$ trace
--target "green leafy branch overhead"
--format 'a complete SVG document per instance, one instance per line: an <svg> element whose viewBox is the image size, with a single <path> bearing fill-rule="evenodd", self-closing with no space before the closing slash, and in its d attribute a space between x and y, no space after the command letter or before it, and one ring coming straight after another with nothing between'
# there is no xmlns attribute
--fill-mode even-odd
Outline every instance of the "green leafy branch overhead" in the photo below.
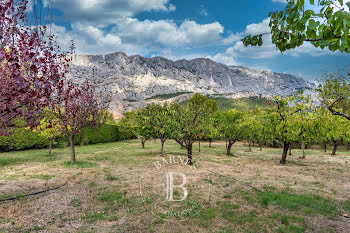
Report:
<svg viewBox="0 0 350 233"><path fill-rule="evenodd" d="M332 51L350 52L350 37L349 33L350 27L350 12L347 10L350 9L350 3L343 0L289 0L285 9L281 11L271 12L269 15L270 21L269 25L272 31L256 35L249 35L242 39L243 44L246 46L263 46L263 35L271 34L272 41L281 52L299 47L305 42L311 42L315 47L326 48ZM311 6L317 6L320 10L315 11L311 9L306 9L306 3L309 2Z"/></svg>

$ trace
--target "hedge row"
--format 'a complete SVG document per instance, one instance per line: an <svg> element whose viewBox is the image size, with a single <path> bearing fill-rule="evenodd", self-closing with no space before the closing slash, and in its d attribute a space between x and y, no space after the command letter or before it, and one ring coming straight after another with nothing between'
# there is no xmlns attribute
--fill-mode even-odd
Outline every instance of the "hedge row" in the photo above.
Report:
<svg viewBox="0 0 350 233"><path fill-rule="evenodd" d="M10 136L0 136L0 151L10 151L19 150L34 149L47 148L49 144L48 140L41 136L36 132L31 131L23 128L16 128ZM97 129L89 128L85 128L80 136L76 137L75 143L78 144L83 145L101 143L111 142L118 141L124 139L124 136L120 135L117 124L113 124L105 123L101 128ZM55 146L61 147L68 146L68 141L66 137L62 137L57 139L58 144Z"/></svg>

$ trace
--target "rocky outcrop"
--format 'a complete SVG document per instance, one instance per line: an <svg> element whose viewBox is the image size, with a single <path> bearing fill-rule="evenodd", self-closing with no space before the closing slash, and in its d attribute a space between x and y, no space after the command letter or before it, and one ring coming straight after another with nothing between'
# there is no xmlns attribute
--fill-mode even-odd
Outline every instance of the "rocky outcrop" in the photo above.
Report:
<svg viewBox="0 0 350 233"><path fill-rule="evenodd" d="M106 55L73 55L73 59L71 69L71 75L76 83L82 83L85 79L95 82L98 87L111 97L108 101L110 102L110 109L116 117L120 117L124 112L133 109L143 106L148 103L152 97L168 94L185 93L172 99L186 99L192 95L187 93L199 92L205 95L218 96L229 98L234 98L252 96L257 95L266 97L275 95L284 96L291 95L299 91L310 90L314 88L313 84L293 75L277 73L269 71L262 71L236 66L227 66L223 64L217 63L209 59L200 58L192 60L184 60L172 61L162 57L146 58L138 55L134 56L127 56L125 53L120 52Z"/></svg>

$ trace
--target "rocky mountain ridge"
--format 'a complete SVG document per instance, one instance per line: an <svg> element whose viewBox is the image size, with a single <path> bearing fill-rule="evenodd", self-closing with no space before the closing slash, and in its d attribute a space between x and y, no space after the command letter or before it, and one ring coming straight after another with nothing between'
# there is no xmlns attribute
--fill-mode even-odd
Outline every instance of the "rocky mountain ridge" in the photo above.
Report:
<svg viewBox="0 0 350 233"><path fill-rule="evenodd" d="M162 57L146 58L138 55L132 56L127 56L123 51L106 55L73 55L71 70L70 73L75 83L83 83L86 79L94 82L98 87L111 97L110 102L110 109L117 118L121 116L126 111L143 106L150 102L158 102L157 97L164 95L172 95L171 100L177 99L184 100L190 97L192 93L198 92L202 94L214 97L236 98L254 96L258 96L267 97L275 95L282 96L288 96L300 91L310 90L314 89L314 84L292 75L277 73L269 71L261 71L238 66L229 66L215 62L206 58L199 58L191 60L184 60L172 61Z"/></svg>

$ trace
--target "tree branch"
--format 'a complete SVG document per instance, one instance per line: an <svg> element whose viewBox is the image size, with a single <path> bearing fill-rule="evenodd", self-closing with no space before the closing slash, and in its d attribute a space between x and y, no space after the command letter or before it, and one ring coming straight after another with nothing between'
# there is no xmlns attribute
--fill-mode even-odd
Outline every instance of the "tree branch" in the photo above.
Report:
<svg viewBox="0 0 350 233"><path fill-rule="evenodd" d="M341 97L339 98L332 103L328 108L329 111L334 115L345 117L346 119L350 120L350 115L345 114L345 113L334 110L334 105L339 102L345 99L343 98L345 97Z"/></svg>

